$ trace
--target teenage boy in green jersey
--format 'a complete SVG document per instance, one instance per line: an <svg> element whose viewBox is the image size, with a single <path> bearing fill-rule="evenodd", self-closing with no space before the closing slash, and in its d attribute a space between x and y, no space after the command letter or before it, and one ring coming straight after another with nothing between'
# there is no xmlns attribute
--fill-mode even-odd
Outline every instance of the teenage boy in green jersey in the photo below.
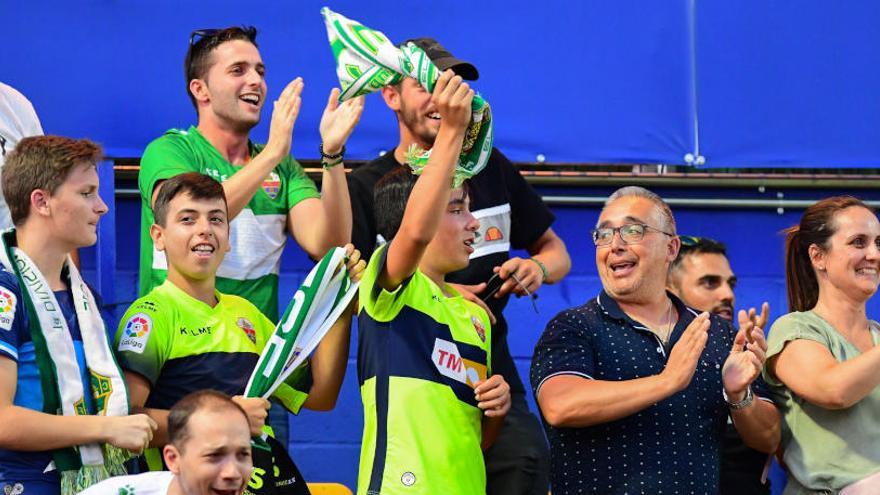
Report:
<svg viewBox="0 0 880 495"><path fill-rule="evenodd" d="M281 255L289 233L312 258L321 258L330 247L343 245L349 241L351 232L351 211L344 171L341 162L345 141L362 113L363 99L358 98L337 106L337 90L332 91L320 124L322 152L334 166L324 168L321 195L302 168L290 155L292 132L300 107L303 82L299 77L288 85L274 104L268 140L265 146L251 142L249 136L251 129L258 124L267 93L264 65L255 41L256 29L235 27L219 30L200 30L193 33L185 61L185 74L188 94L198 114L198 124L186 130L172 129L151 143L142 157L138 182L142 200L140 275L140 296L164 282L168 263L162 252L155 249L149 234L154 221L152 205L161 182L181 173L196 171L211 176L223 184L229 209L231 251L217 270L217 288L224 293L239 295L252 302L272 321L278 320L278 280Z"/></svg>
<svg viewBox="0 0 880 495"><path fill-rule="evenodd" d="M227 208L222 186L212 178L198 173L187 173L171 178L162 184L155 202L156 222L151 229L151 235L157 249L165 253L169 263L168 277L164 283L133 303L120 323L116 340L120 364L124 370L133 407L142 409L160 425L150 446L161 447L167 443L168 409L188 393L209 388L229 394L248 414L253 435L261 434L270 404L264 399L242 397L246 384L275 325L250 302L239 296L222 293L216 289L216 271L230 247ZM348 353L350 312L346 312L322 340L308 365L300 369L273 395L288 409L296 413L301 407L329 411L334 405L343 379ZM356 277L363 268L358 252L349 247L349 268ZM146 455L146 463L151 470L162 469L159 452L151 448Z"/></svg>
<svg viewBox="0 0 880 495"><path fill-rule="evenodd" d="M431 101L440 116L440 128L427 166L416 181L405 168L391 173L375 186L377 223L382 235L391 241L373 254L360 287L358 370L365 413L365 424L361 455L358 494L387 494L486 493L485 468L481 448L490 445L510 407L509 387L501 375L491 375L491 336L488 316L482 308L464 298L443 280L446 274L467 267L479 222L470 214L465 188L450 188L468 122L474 92L449 70L439 77Z"/></svg>

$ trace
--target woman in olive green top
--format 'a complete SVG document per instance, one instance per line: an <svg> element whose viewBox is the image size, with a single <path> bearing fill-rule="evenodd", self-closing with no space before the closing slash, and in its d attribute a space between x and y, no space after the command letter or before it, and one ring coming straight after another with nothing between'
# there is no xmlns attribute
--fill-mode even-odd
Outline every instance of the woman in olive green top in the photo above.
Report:
<svg viewBox="0 0 880 495"><path fill-rule="evenodd" d="M790 313L777 320L771 329L768 341L768 355L764 375L783 416L783 438L784 460L789 472L789 482L784 494L834 493L862 479L862 484L878 483L879 476L866 479L880 472L880 348L880 325L866 317L866 302L877 291L880 267L880 223L872 210L853 197L835 197L820 201L806 210L798 226L789 229L786 241L786 276ZM880 489L872 485L872 493L880 493Z"/></svg>

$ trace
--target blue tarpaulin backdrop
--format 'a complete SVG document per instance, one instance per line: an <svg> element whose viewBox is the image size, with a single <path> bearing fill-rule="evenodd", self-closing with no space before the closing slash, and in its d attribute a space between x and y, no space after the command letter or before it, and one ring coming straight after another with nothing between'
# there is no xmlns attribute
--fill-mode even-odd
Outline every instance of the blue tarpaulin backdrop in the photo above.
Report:
<svg viewBox="0 0 880 495"><path fill-rule="evenodd" d="M683 163L702 155L706 166L880 167L880 3L871 1L833 2L810 0L720 2L685 0L488 1L467 3L443 0L431 2L267 1L252 3L224 0L208 2L155 0L62 2L38 1L4 3L2 10L5 43L0 78L32 98L49 132L95 138L104 144L111 156L138 157L147 143L169 127L188 127L196 118L186 95L181 65L192 29L242 24L258 26L260 48L267 66L270 97L274 99L291 78L302 75L307 83L303 110L295 130L294 155L307 158L317 156L317 125L328 91L335 83L334 65L319 10L324 4L385 33L396 42L424 34L437 37L458 56L476 63L483 77L476 85L494 107L497 143L515 161L533 162L540 153L550 162L585 163ZM349 146L351 157L370 158L396 144L396 126L380 98L374 95ZM254 137L265 140L268 130L268 108Z"/></svg>

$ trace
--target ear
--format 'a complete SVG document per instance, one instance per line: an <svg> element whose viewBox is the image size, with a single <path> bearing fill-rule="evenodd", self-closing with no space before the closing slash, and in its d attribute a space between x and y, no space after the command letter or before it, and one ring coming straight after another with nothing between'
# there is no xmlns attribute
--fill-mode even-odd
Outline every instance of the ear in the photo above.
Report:
<svg viewBox="0 0 880 495"><path fill-rule="evenodd" d="M825 271L826 267L825 252L821 249L815 244L811 244L808 249L808 254L811 261L814 269L821 272Z"/></svg>
<svg viewBox="0 0 880 495"><path fill-rule="evenodd" d="M210 101L210 92L204 79L194 79L189 82L189 88L192 94L198 102L204 103Z"/></svg>
<svg viewBox="0 0 880 495"><path fill-rule="evenodd" d="M42 215L47 217L51 215L51 211L49 206L49 202L51 195L46 191L42 189L36 189L31 192L30 201L31 213Z"/></svg>
<svg viewBox="0 0 880 495"><path fill-rule="evenodd" d="M164 229L158 224L155 223L150 226L150 236L153 242L156 249L160 251L165 251L164 240Z"/></svg>
<svg viewBox="0 0 880 495"><path fill-rule="evenodd" d="M678 236L673 236L667 244L667 262L671 263L677 258L680 248L681 242Z"/></svg>
<svg viewBox="0 0 880 495"><path fill-rule="evenodd" d="M387 106L392 110L396 112L400 110L400 100L401 96L399 91L392 86L389 85L382 88L381 93L384 100Z"/></svg>
<svg viewBox="0 0 880 495"><path fill-rule="evenodd" d="M166 464L169 470L176 475L178 475L180 471L180 459L181 455L177 448L172 444L166 444L163 450L163 456Z"/></svg>

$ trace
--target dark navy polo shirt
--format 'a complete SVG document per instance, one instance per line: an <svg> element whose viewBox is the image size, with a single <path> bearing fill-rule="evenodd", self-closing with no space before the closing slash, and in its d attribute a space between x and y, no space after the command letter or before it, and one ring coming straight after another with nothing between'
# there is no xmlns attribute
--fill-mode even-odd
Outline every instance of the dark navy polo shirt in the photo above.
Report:
<svg viewBox="0 0 880 495"><path fill-rule="evenodd" d="M733 343L735 331L728 321L713 315L710 319L709 337L690 384L686 389L625 418L584 428L555 428L543 421L551 449L551 482L554 495L583 493L626 494L646 493L650 494L673 493L718 494L720 445L728 413L722 394L721 370ZM620 381L657 375L664 370L671 347L678 341L686 327L700 313L687 307L674 295L668 294L678 310L679 319L666 346L643 325L627 316L613 299L604 292L587 304L564 311L551 320L536 346L531 367L531 381L536 398L542 384L549 378L559 375L575 375L595 380Z"/></svg>

